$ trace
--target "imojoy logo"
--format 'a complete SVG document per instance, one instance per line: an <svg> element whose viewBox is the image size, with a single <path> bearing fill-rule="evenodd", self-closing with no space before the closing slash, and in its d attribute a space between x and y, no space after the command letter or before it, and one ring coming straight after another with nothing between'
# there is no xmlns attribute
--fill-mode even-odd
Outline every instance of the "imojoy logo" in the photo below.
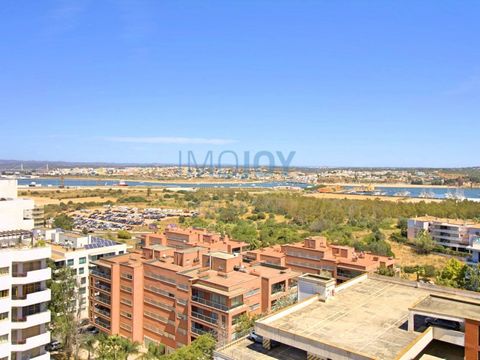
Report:
<svg viewBox="0 0 480 360"><path fill-rule="evenodd" d="M219 169L224 168L232 168L235 173L240 171L246 172L266 167L271 171L275 168L282 168L283 172L287 173L296 151L291 151L286 155L280 151L271 152L267 151L252 152L246 151L240 154L232 150L226 150L221 152L215 158L213 151L207 152L202 163L197 162L197 158L193 151L188 151L186 155L181 151L179 151L179 168L186 167L189 169L208 168L215 168Z"/></svg>

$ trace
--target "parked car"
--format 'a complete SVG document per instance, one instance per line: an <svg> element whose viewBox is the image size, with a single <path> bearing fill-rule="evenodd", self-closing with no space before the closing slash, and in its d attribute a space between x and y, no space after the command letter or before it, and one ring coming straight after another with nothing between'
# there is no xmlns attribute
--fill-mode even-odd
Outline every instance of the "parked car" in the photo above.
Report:
<svg viewBox="0 0 480 360"><path fill-rule="evenodd" d="M427 317L425 320L425 324L428 326L433 326L442 328L446 329L459 331L460 329L460 323L456 321L448 320L439 318L435 318Z"/></svg>
<svg viewBox="0 0 480 360"><path fill-rule="evenodd" d="M248 336L246 337L250 340L255 342L256 343L262 344L263 342L263 337L260 335L256 334L255 330L251 330ZM270 347L273 348L279 346L280 344L279 342L272 340L270 342Z"/></svg>
<svg viewBox="0 0 480 360"><path fill-rule="evenodd" d="M95 335L99 333L99 329L92 325L90 325L83 329L82 333L90 334Z"/></svg>
<svg viewBox="0 0 480 360"><path fill-rule="evenodd" d="M247 338L250 340L255 342L256 343L263 343L263 337L257 334L256 334L255 330L251 330L250 333Z"/></svg>
<svg viewBox="0 0 480 360"><path fill-rule="evenodd" d="M45 350L51 352L61 350L63 346L62 345L59 341L55 340L54 340L49 343L50 344L45 345Z"/></svg>

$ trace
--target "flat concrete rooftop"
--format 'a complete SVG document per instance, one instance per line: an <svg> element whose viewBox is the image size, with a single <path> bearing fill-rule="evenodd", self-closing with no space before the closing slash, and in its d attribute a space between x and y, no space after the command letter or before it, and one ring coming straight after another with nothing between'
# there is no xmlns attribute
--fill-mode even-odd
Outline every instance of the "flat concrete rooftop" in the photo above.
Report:
<svg viewBox="0 0 480 360"><path fill-rule="evenodd" d="M341 349L373 358L382 359L393 359L420 334L408 332L402 326L408 319L409 307L421 300L429 294L426 290L418 289L369 278L338 293L326 302L317 301L299 310L270 322L269 318L259 321L271 328L285 331L293 336L300 336Z"/></svg>
<svg viewBox="0 0 480 360"><path fill-rule="evenodd" d="M430 313L433 315L442 315L460 318L461 319L467 318L473 320L480 321L480 302L462 300L451 296L447 297L435 295L430 295L411 308L412 310L419 311L426 313Z"/></svg>
<svg viewBox="0 0 480 360"><path fill-rule="evenodd" d="M256 322L255 327L257 334L297 348L285 347L291 351L303 349L320 354L337 354L338 359L356 358L369 359L395 359L404 355L406 350L422 339L424 334L408 330L407 322L411 310L428 311L434 316L449 315L454 317L475 319L479 317L480 295L470 292L425 285L398 279L370 275L353 280L348 286L340 285L334 295L325 302L313 297L302 302L270 315ZM218 354L227 359L284 359L271 352L258 352L256 347L243 340L218 350Z"/></svg>
<svg viewBox="0 0 480 360"><path fill-rule="evenodd" d="M261 344L256 343L246 338L244 338L223 348L221 352L223 358L228 357L232 359L239 360L306 360L307 356L305 351L293 348L282 344L277 347L275 347L268 351L263 348Z"/></svg>

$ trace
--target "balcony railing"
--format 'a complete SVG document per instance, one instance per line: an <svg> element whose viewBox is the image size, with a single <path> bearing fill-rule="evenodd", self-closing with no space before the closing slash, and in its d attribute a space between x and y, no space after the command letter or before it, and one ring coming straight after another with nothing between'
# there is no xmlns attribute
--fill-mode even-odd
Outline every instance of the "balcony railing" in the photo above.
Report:
<svg viewBox="0 0 480 360"><path fill-rule="evenodd" d="M218 319L213 317L207 316L203 314L197 312L193 312L191 313L192 317L208 322L212 324L217 324L218 320Z"/></svg>
<svg viewBox="0 0 480 360"><path fill-rule="evenodd" d="M97 308L99 307L94 307L94 311L97 313L98 313L107 317L108 317L112 316L110 315L110 311L103 309Z"/></svg>
<svg viewBox="0 0 480 360"><path fill-rule="evenodd" d="M95 276L96 276L109 280L111 280L111 275L107 273L93 269L92 271L91 269L91 274Z"/></svg>
<svg viewBox="0 0 480 360"><path fill-rule="evenodd" d="M111 286L102 284L98 282L95 283L95 288L99 289L104 291L111 292Z"/></svg>
<svg viewBox="0 0 480 360"><path fill-rule="evenodd" d="M111 299L110 297L102 296L101 296L98 295L94 297L95 300L105 304L110 305Z"/></svg>
<svg viewBox="0 0 480 360"><path fill-rule="evenodd" d="M110 323L99 318L96 318L95 320L95 324L101 326L99 327L104 327L102 328L106 329L110 330Z"/></svg>
<svg viewBox="0 0 480 360"><path fill-rule="evenodd" d="M213 335L215 337L217 336L217 332L213 329L208 329L196 327L192 325L191 328L191 332L198 335L201 335L209 333Z"/></svg>
<svg viewBox="0 0 480 360"><path fill-rule="evenodd" d="M229 309L227 305L216 302L197 296L193 295L192 297L192 301L206 305L220 310L226 311L230 310Z"/></svg>
<svg viewBox="0 0 480 360"><path fill-rule="evenodd" d="M271 293L272 295L286 291L285 290L285 285L282 284L281 286L277 286L273 285L272 288Z"/></svg>
<svg viewBox="0 0 480 360"><path fill-rule="evenodd" d="M197 296L198 295L192 295L192 301L211 307L224 311L228 311L244 305L244 303L242 302L234 304L232 304L229 308L227 305L223 304Z"/></svg>

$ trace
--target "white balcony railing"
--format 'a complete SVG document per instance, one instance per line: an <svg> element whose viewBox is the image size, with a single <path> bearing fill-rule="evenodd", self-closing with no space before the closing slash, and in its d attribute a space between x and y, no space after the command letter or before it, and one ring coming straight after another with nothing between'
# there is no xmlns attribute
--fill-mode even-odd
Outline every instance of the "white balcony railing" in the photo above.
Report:
<svg viewBox="0 0 480 360"><path fill-rule="evenodd" d="M12 319L12 321L11 325L12 329L24 329L43 324L46 324L50 322L51 318L51 313L48 309L46 311L35 314L30 315L20 319Z"/></svg>
<svg viewBox="0 0 480 360"><path fill-rule="evenodd" d="M51 300L51 291L50 289L46 289L41 291L31 293L22 298L12 299L12 307L23 307L32 305L40 303L47 302Z"/></svg>
<svg viewBox="0 0 480 360"><path fill-rule="evenodd" d="M45 333L35 336L27 338L26 338L24 343L18 344L12 344L11 347L11 351L14 352L22 352L39 347L43 346L49 343L51 338L50 336L50 332L45 332Z"/></svg>
<svg viewBox="0 0 480 360"><path fill-rule="evenodd" d="M20 285L34 283L51 279L51 268L47 268L20 273L13 274L12 279L12 284L16 285Z"/></svg>

